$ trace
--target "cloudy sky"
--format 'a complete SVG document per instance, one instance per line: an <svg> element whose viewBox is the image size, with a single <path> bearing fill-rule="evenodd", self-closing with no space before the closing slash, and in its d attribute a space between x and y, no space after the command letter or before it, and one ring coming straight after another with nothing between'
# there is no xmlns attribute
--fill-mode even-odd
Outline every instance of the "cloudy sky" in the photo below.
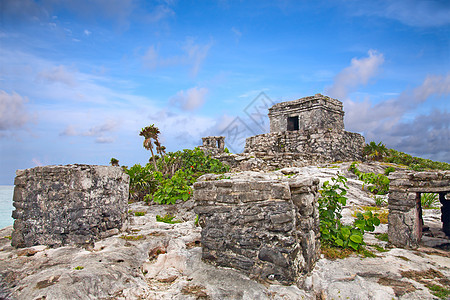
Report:
<svg viewBox="0 0 450 300"><path fill-rule="evenodd" d="M199 146L202 136L226 134L231 149L241 151L242 140L235 137L261 133L268 130L266 119L259 118L272 103L291 100L320 93L339 99L344 103L346 130L364 134L366 141L381 141L390 147L418 156L450 162L450 38L450 1L356 1L352 0L330 1L215 1L61 0L0 0L0 184L12 184L16 170L40 165L77 163L108 164L112 156L127 166L148 161L149 154L142 146L143 139L138 134L141 128L154 123L162 130L162 142L171 151Z"/></svg>

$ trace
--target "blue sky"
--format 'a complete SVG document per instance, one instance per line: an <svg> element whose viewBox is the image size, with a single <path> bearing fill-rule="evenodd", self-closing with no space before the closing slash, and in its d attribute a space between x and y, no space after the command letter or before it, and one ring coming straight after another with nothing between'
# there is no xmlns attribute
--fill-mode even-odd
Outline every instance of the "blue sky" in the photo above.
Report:
<svg viewBox="0 0 450 300"><path fill-rule="evenodd" d="M142 146L143 139L138 134L143 126L154 124L160 128L164 145L171 151L199 146L202 136L228 134L229 124L238 124L248 136L269 131L266 118L259 126L246 112L269 103L292 100L320 93L339 99L344 103L346 130L364 134L366 141L382 141L389 147L422 157L450 162L449 102L450 96L450 1L224 1L145 1L123 0L66 1L0 0L0 184L12 184L16 170L40 165L77 163L108 164L111 157L119 158L120 164L129 165L147 162L149 154ZM240 152L243 143L227 136L230 148Z"/></svg>

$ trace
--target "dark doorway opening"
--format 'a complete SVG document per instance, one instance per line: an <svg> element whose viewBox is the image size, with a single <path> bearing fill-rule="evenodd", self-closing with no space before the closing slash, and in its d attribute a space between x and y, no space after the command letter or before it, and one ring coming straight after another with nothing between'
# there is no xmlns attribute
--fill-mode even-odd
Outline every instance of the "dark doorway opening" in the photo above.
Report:
<svg viewBox="0 0 450 300"><path fill-rule="evenodd" d="M287 122L287 130L290 131L294 131L299 130L299 120L298 116L294 116L296 117L288 117Z"/></svg>

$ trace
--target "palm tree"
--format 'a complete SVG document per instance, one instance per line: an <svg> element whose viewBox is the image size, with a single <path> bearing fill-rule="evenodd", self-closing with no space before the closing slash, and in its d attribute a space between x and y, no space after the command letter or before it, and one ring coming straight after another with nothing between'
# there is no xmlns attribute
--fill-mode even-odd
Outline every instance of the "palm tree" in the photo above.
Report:
<svg viewBox="0 0 450 300"><path fill-rule="evenodd" d="M151 125L146 127L142 129L139 135L144 137L145 139L143 143L143 147L146 149L151 151L153 164L157 172L158 170L153 150L153 145L152 140L154 140L154 142L157 147L157 152L158 150L158 144L160 148L160 144L157 136L161 133L160 132L158 128L153 124Z"/></svg>
<svg viewBox="0 0 450 300"><path fill-rule="evenodd" d="M380 142L377 144L373 141L368 144L366 144L363 150L363 154L367 156L373 160L380 161L388 154L388 150L385 145Z"/></svg>
<svg viewBox="0 0 450 300"><path fill-rule="evenodd" d="M111 166L119 166L119 160L118 160L115 158L111 158L110 162Z"/></svg>

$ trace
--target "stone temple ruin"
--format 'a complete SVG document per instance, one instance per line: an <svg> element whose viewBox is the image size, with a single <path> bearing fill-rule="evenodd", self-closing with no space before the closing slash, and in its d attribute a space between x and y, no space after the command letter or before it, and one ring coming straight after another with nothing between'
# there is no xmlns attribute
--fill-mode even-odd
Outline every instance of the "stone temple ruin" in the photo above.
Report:
<svg viewBox="0 0 450 300"><path fill-rule="evenodd" d="M210 136L206 137L202 137L202 146L199 146L200 149L207 152L212 155L216 155L224 152L225 140L225 136Z"/></svg>
<svg viewBox="0 0 450 300"><path fill-rule="evenodd" d="M251 153L263 160L274 168L289 166L289 162L296 161L304 161L308 163L360 160L362 159L362 151L365 141L363 137L359 134L345 131L343 119L344 115L342 101L319 94L307 97L292 101L279 103L269 108L270 133L263 134L247 138L244 153Z"/></svg>
<svg viewBox="0 0 450 300"><path fill-rule="evenodd" d="M442 171L416 172L408 170L409 171L396 171L389 176L390 182L388 206L389 210L388 221L388 236L391 243L398 247L417 248L422 236L422 228L423 224L421 202L421 193L439 193L439 200L442 205L441 210L441 218L443 225L443 230L446 235L450 237L450 200L448 197L450 193L450 171Z"/></svg>
<svg viewBox="0 0 450 300"><path fill-rule="evenodd" d="M366 141L362 135L345 131L343 119L344 115L342 102L338 100L317 93L315 96L305 97L297 100L275 104L269 109L270 133L262 134L247 138L243 155L256 158L262 161L260 169L273 170L279 168L295 166L301 166L313 163L318 163L338 161L349 161L362 160L362 150ZM224 137L211 136L203 138L203 145L199 147L212 155L219 155L224 152ZM218 158L233 167L239 166L244 161L241 157L237 162L225 155Z"/></svg>

